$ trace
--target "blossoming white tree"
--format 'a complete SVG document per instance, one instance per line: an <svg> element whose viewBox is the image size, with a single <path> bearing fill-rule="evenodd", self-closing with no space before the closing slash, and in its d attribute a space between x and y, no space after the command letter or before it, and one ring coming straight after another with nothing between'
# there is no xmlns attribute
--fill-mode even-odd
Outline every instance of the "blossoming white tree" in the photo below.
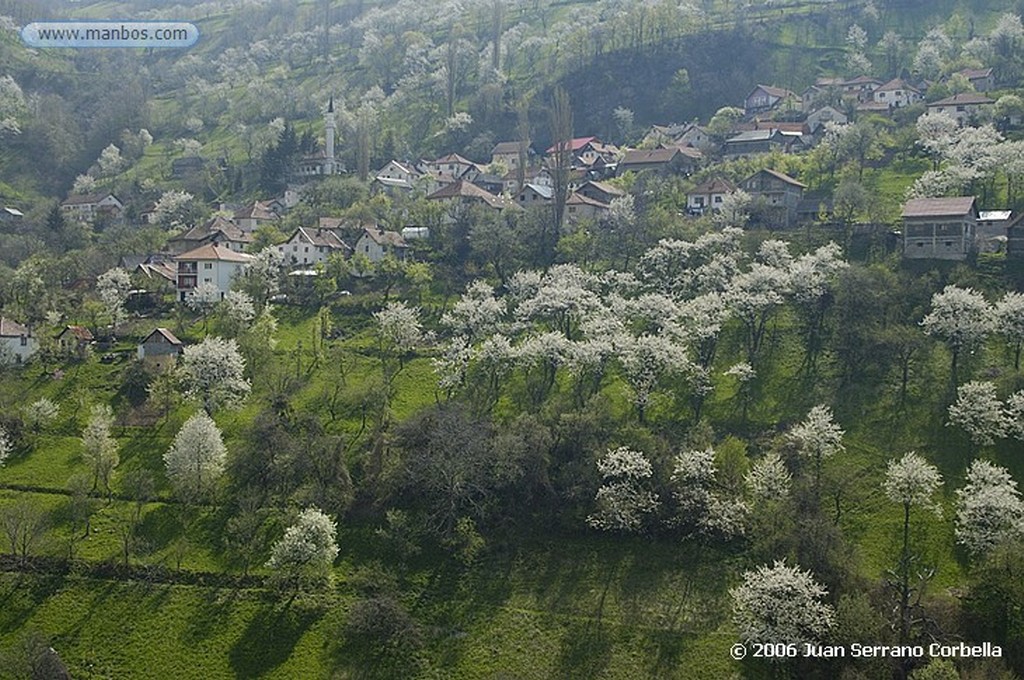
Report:
<svg viewBox="0 0 1024 680"><path fill-rule="evenodd" d="M995 332L1002 336L1014 350L1014 369L1019 371L1022 344L1024 340L1024 295L1015 291L1007 291L1000 300L995 303L992 314Z"/></svg>
<svg viewBox="0 0 1024 680"><path fill-rule="evenodd" d="M0 467L3 467L13 450L13 445L10 437L6 430L2 427L0 427Z"/></svg>
<svg viewBox="0 0 1024 680"><path fill-rule="evenodd" d="M957 400L948 407L949 421L946 425L953 425L964 429L976 445L992 445L995 439L1004 436L1007 430L1008 422L1001 403L996 394L996 387L992 382L972 381L960 386L957 392Z"/></svg>
<svg viewBox="0 0 1024 680"><path fill-rule="evenodd" d="M772 452L755 462L745 476L745 483L756 500L763 501L782 500L789 495L792 480L792 476L786 467L780 455L776 452Z"/></svg>
<svg viewBox="0 0 1024 680"><path fill-rule="evenodd" d="M211 413L219 408L235 406L247 397L251 388L249 381L244 377L245 363L234 339L227 340L217 337L207 337L201 343L184 348L181 369L186 394L191 398L199 399L207 413Z"/></svg>
<svg viewBox="0 0 1024 680"><path fill-rule="evenodd" d="M219 428L206 412L201 411L188 419L176 435L170 447L164 454L167 476L179 494L189 500L196 500L206 496L212 491L225 469L227 452Z"/></svg>
<svg viewBox="0 0 1024 680"><path fill-rule="evenodd" d="M119 267L115 267L98 276L96 288L105 312L109 316L115 334L120 323L124 322L125 314L124 304L132 287L130 275L127 271Z"/></svg>
<svg viewBox="0 0 1024 680"><path fill-rule="evenodd" d="M727 538L742 535L745 529L744 524L748 510L742 500L729 497L717 488L715 457L715 451L709 448L702 451L694 450L683 451L676 456L672 476L674 495L681 511L685 515L679 520L693 525L703 534L719 534Z"/></svg>
<svg viewBox="0 0 1024 680"><path fill-rule="evenodd" d="M791 567L777 560L772 566L764 565L743 574L743 584L729 590L733 603L733 619L744 641L750 643L765 643L800 644L820 642L835 625L835 613L832 606L822 601L827 594L826 588L815 581L812 574L795 566Z"/></svg>
<svg viewBox="0 0 1024 680"><path fill-rule="evenodd" d="M112 472L117 466L119 462L118 444L111 433L114 420L113 413L110 407L104 404L94 406L91 410L91 415L82 434L83 455L93 471L93 491L101 482L108 495L110 492L110 479Z"/></svg>
<svg viewBox="0 0 1024 680"><path fill-rule="evenodd" d="M969 351L980 345L992 330L992 317L989 306L982 295L972 289L948 284L943 291L932 296L931 312L922 320L921 325L927 335L939 338L946 342L951 352L951 377L953 385L957 384L957 378L959 358L964 351Z"/></svg>
<svg viewBox="0 0 1024 680"><path fill-rule="evenodd" d="M955 533L957 542L963 545L976 557L982 556L1006 540L1024 536L1024 506L1016 483L1007 470L981 459L977 459L968 467L967 484L956 492L957 504L955 523Z"/></svg>
<svg viewBox="0 0 1024 680"><path fill-rule="evenodd" d="M637 532L641 530L648 515L656 511L659 506L658 495L646 488L647 482L652 476L653 471L650 463L642 452L632 450L627 447L620 447L609 451L596 463L604 481L596 495L595 502L597 509L587 519L587 523L593 528L611 531Z"/></svg>
<svg viewBox="0 0 1024 680"><path fill-rule="evenodd" d="M820 490L820 482L822 461L845 449L842 443L844 432L834 421L831 409L824 405L818 405L811 409L804 421L793 427L789 434L789 438L796 446L801 455L812 460L815 467L815 475L814 486L816 495Z"/></svg>
<svg viewBox="0 0 1024 680"><path fill-rule="evenodd" d="M909 452L899 460L893 460L889 462L883 488L887 498L891 501L903 505L903 515L902 551L897 569L895 586L898 592L899 602L899 640L904 643L908 638L912 624L912 613L911 598L913 591L910 582L911 564L913 560L910 550L910 527L911 509L916 507L933 510L941 515L941 509L934 498L942 483L941 475L936 467L930 464L914 452Z"/></svg>
<svg viewBox="0 0 1024 680"><path fill-rule="evenodd" d="M273 545L270 558L267 563L268 567L299 583L306 579L329 581L330 569L339 551L336 541L336 528L334 520L317 508L311 507L301 512L294 524L289 527L282 538Z"/></svg>

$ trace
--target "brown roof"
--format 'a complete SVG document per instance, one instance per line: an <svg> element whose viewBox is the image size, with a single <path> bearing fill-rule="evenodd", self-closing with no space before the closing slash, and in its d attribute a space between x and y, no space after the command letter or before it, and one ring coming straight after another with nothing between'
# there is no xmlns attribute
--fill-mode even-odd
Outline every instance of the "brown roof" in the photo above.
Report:
<svg viewBox="0 0 1024 680"><path fill-rule="evenodd" d="M520 142L516 141L504 141L496 144L492 150L492 155L504 155L518 153L519 151L519 146Z"/></svg>
<svg viewBox="0 0 1024 680"><path fill-rule="evenodd" d="M567 196L566 205L586 205L605 210L611 209L609 205L602 202L574 192Z"/></svg>
<svg viewBox="0 0 1024 680"><path fill-rule="evenodd" d="M876 89L875 92L882 92L898 90L906 90L914 92L919 92L916 88L900 78L894 78Z"/></svg>
<svg viewBox="0 0 1024 680"><path fill-rule="evenodd" d="M94 340L93 334L85 327L76 325L67 325L57 337L61 337L66 333L70 333L76 337L79 342L90 342Z"/></svg>
<svg viewBox="0 0 1024 680"><path fill-rule="evenodd" d="M194 226L183 233L171 239L171 241L201 241L214 239L219 232L230 241L249 243L254 239L233 222L221 216L216 216L203 224Z"/></svg>
<svg viewBox="0 0 1024 680"><path fill-rule="evenodd" d="M620 162L620 166L639 164L643 165L650 164L660 164L669 163L673 161L675 157L681 153L678 147L674 147L653 149L648 150L642 149L631 149L626 151Z"/></svg>
<svg viewBox="0 0 1024 680"><path fill-rule="evenodd" d="M330 229L320 228L309 228L299 227L287 241L291 243L297 236L312 245L325 247L333 249L350 250L349 246L340 239L335 232Z"/></svg>
<svg viewBox="0 0 1024 680"><path fill-rule="evenodd" d="M508 207L509 203L505 200L472 183L461 180L457 180L442 187L427 197L428 200L441 200L457 198L468 198L481 200L493 208L501 208Z"/></svg>
<svg viewBox="0 0 1024 680"><path fill-rule="evenodd" d="M581 188L581 189L587 186L591 186L600 191L610 195L618 197L625 196L626 192L610 184L598 181L592 180L585 183Z"/></svg>
<svg viewBox="0 0 1024 680"><path fill-rule="evenodd" d="M383 246L389 246L401 248L407 247L407 244L400 233L385 230L378 228L365 228L364 234L376 243Z"/></svg>
<svg viewBox="0 0 1024 680"><path fill-rule="evenodd" d="M82 205L95 204L111 196L116 200L116 196L108 192L99 192L90 194L71 195L60 204L66 206L75 205Z"/></svg>
<svg viewBox="0 0 1024 680"><path fill-rule="evenodd" d="M767 168L760 170L759 172L768 174L788 184L802 188L806 188L806 185L791 177L783 173Z"/></svg>
<svg viewBox="0 0 1024 680"><path fill-rule="evenodd" d="M162 336L169 344L179 346L184 345L169 329L158 327L151 332L142 342L142 345L146 343L155 335Z"/></svg>
<svg viewBox="0 0 1024 680"><path fill-rule="evenodd" d="M904 206L902 216L904 218L927 217L955 217L963 216L975 211L975 196L965 197L933 198L918 198L909 200Z"/></svg>
<svg viewBox="0 0 1024 680"><path fill-rule="evenodd" d="M135 269L150 278L157 276L172 282L177 281L177 273L175 269L165 263L160 262L158 263L140 263Z"/></svg>
<svg viewBox="0 0 1024 680"><path fill-rule="evenodd" d="M778 87L758 84L750 94L759 89L772 96L779 98L785 98L791 96L796 97L795 93L787 89Z"/></svg>
<svg viewBox="0 0 1024 680"><path fill-rule="evenodd" d="M234 219L261 219L270 220L277 219L277 215L267 207L267 203L260 201L254 201L254 202L239 210L234 215Z"/></svg>
<svg viewBox="0 0 1024 680"><path fill-rule="evenodd" d="M689 192L691 195L704 194L729 193L736 192L737 186L727 179L716 177L699 184L695 188Z"/></svg>
<svg viewBox="0 0 1024 680"><path fill-rule="evenodd" d="M29 329L25 326L5 317L0 317L0 337L18 337L30 335Z"/></svg>
<svg viewBox="0 0 1024 680"><path fill-rule="evenodd" d="M208 243L175 257L174 261L208 260L224 261L242 263L248 263L253 259L252 255L236 252L228 248L220 246L216 244Z"/></svg>
<svg viewBox="0 0 1024 680"><path fill-rule="evenodd" d="M994 101L983 95L971 92L964 92L928 104L929 107L961 105L975 105L992 104Z"/></svg>
<svg viewBox="0 0 1024 680"><path fill-rule="evenodd" d="M991 77L993 72L993 68L985 68L979 69L966 68L957 72L963 75L970 80L975 79L979 79Z"/></svg>

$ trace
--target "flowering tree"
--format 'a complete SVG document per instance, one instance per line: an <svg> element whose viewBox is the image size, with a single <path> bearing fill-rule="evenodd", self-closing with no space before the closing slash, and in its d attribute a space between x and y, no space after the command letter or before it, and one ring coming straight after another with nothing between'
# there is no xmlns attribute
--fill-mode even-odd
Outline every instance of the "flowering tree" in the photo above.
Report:
<svg viewBox="0 0 1024 680"><path fill-rule="evenodd" d="M1018 440L1024 440L1024 391L1018 391L1008 396L1004 410L1004 423L1006 430L1006 435L1011 436Z"/></svg>
<svg viewBox="0 0 1024 680"><path fill-rule="evenodd" d="M624 447L610 450L596 463L604 481L596 495L595 502L597 509L587 519L587 523L594 528L609 531L637 532L641 530L647 516L656 511L659 505L657 494L646 488L646 480L650 479L653 473L651 465L643 453Z"/></svg>
<svg viewBox="0 0 1024 680"><path fill-rule="evenodd" d="M220 303L220 307L224 323L230 335L237 336L247 329L256 317L256 309L251 297L243 291L229 291Z"/></svg>
<svg viewBox="0 0 1024 680"><path fill-rule="evenodd" d="M955 522L955 533L957 542L963 545L975 556L982 556L1008 539L1024 537L1024 506L1017 485L1006 469L992 464L985 460L977 459L969 466L965 488L957 490L957 506Z"/></svg>
<svg viewBox="0 0 1024 680"><path fill-rule="evenodd" d="M992 314L995 332L1002 336L1014 348L1014 369L1019 371L1022 344L1024 340L1024 294L1009 290L994 306Z"/></svg>
<svg viewBox="0 0 1024 680"><path fill-rule="evenodd" d="M883 489L888 499L903 506L903 527L901 556L896 574L895 586L898 592L900 621L899 626L900 642L905 642L908 638L912 623L911 597L913 593L910 583L910 571L913 558L910 551L910 514L913 507L929 508L941 515L941 510L934 498L942 483L941 475L936 467L930 464L914 452L910 452L899 460L890 460L883 485Z"/></svg>
<svg viewBox="0 0 1024 680"><path fill-rule="evenodd" d="M820 480L822 461L845 449L841 441L845 432L834 422L831 409L824 405L818 405L811 409L804 421L793 427L789 434L789 438L796 446L800 454L814 461L815 469L815 480L814 484L816 495L820 489Z"/></svg>
<svg viewBox="0 0 1024 680"><path fill-rule="evenodd" d="M822 600L827 594L826 588L816 582L810 572L788 566L782 561L776 561L772 566L764 565L743 574L743 584L729 590L733 601L733 619L740 632L741 639L749 643L769 643L799 644L819 642L835 624L835 610Z"/></svg>
<svg viewBox="0 0 1024 680"><path fill-rule="evenodd" d="M618 338L615 342L618 349L618 357L624 371L626 380L633 392L633 402L641 422L645 419L646 410L652 393L663 376L679 374L692 366L686 354L685 348L665 336L657 335L643 335L636 338L625 336Z"/></svg>
<svg viewBox="0 0 1024 680"><path fill-rule="evenodd" d="M762 501L784 500L789 495L792 480L792 476L786 467L780 455L776 452L772 452L755 462L746 475L745 482L755 499Z"/></svg>
<svg viewBox="0 0 1024 680"><path fill-rule="evenodd" d="M110 494L110 477L119 462L118 444L111 433L114 420L111 408L106 405L97 405L92 408L90 417L82 434L83 454L93 473L93 491L101 483L108 494Z"/></svg>
<svg viewBox="0 0 1024 680"><path fill-rule="evenodd" d="M478 280L470 284L465 293L441 319L442 324L446 326L455 334L464 337L469 343L473 343L483 337L496 331L505 312L504 305L494 297L494 289L486 281Z"/></svg>
<svg viewBox="0 0 1024 680"><path fill-rule="evenodd" d="M957 400L948 407L949 421L946 425L953 425L964 429L976 445L992 445L995 439L1005 435L1008 424L1000 402L996 395L996 387L992 382L972 381L960 386L957 393Z"/></svg>
<svg viewBox="0 0 1024 680"><path fill-rule="evenodd" d="M331 567L339 552L336 540L336 528L334 520L317 508L313 507L302 511L295 522L285 532L284 536L272 547L271 556L267 563L268 567L295 581L297 585L306 579L329 581Z"/></svg>
<svg viewBox="0 0 1024 680"><path fill-rule="evenodd" d="M674 487L674 495L684 516L684 520L696 526L699 532L710 534L720 534L727 538L742 535L748 509L741 500L728 497L716 489L715 451L710 448L702 451L691 450L679 453L675 458L672 480Z"/></svg>
<svg viewBox="0 0 1024 680"><path fill-rule="evenodd" d="M727 295L730 307L743 324L746 330L747 362L754 366L761 348L768 322L774 313L784 302L784 296L789 290L789 275L785 270L760 263L754 263L749 270L736 276Z"/></svg>
<svg viewBox="0 0 1024 680"><path fill-rule="evenodd" d="M217 337L207 337L201 343L184 348L181 369L186 394L191 398L199 399L208 414L219 408L237 405L247 397L251 388L249 381L244 377L245 363L234 339L228 340Z"/></svg>
<svg viewBox="0 0 1024 680"><path fill-rule="evenodd" d="M283 255L274 248L268 247L257 253L251 261L241 270L232 286L248 294L258 309L262 310L266 305L269 299L279 291L280 287L281 266L283 261Z"/></svg>
<svg viewBox="0 0 1024 680"><path fill-rule="evenodd" d="M920 323L927 335L939 338L946 342L951 352L951 379L954 386L957 382L958 363L961 352L970 350L980 345L992 330L992 318L989 305L981 294L969 288L960 288L954 285L947 285L941 293L936 293L932 298L931 311Z"/></svg>
<svg viewBox="0 0 1024 680"><path fill-rule="evenodd" d="M216 284L211 281L204 281L191 290L186 299L186 305L195 312L201 315L204 323L204 334L208 333L208 316L219 303L221 296L220 290Z"/></svg>
<svg viewBox="0 0 1024 680"><path fill-rule="evenodd" d="M418 308L408 306L403 302L392 302L374 314L378 327L377 332L379 349L381 354L382 368L386 384L391 384L398 373L404 367L407 356L418 346L423 343L426 337L422 329L418 315Z"/></svg>
<svg viewBox="0 0 1024 680"><path fill-rule="evenodd" d="M157 201L154 208L154 218L157 224L170 229L176 229L186 225L192 214L194 197L191 193L175 190L170 190L164 192Z"/></svg>
<svg viewBox="0 0 1024 680"><path fill-rule="evenodd" d="M25 417L26 425L34 431L39 431L46 428L54 422L59 414L59 406L45 396L25 407Z"/></svg>
<svg viewBox="0 0 1024 680"><path fill-rule="evenodd" d="M104 310L111 320L113 330L115 334L120 323L124 321L125 315L124 304L132 287L130 275L127 271L119 267L115 267L98 276L96 285L98 294Z"/></svg>
<svg viewBox="0 0 1024 680"><path fill-rule="evenodd" d="M213 490L217 481L225 470L227 451L222 439L221 433L214 421L202 410L187 420L176 435L170 447L163 456L168 477L179 494L188 500L196 500L203 497Z"/></svg>
<svg viewBox="0 0 1024 680"><path fill-rule="evenodd" d="M9 435L4 427L0 427L0 467L3 467L13 450L13 444Z"/></svg>

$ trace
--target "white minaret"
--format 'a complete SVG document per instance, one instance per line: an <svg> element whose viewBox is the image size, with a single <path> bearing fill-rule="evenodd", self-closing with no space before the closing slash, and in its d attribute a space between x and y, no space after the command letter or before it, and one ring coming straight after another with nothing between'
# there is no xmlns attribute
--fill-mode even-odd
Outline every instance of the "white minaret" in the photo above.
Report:
<svg viewBox="0 0 1024 680"><path fill-rule="evenodd" d="M333 100L333 95L331 95L325 117L325 153L324 174L331 175L335 173L335 152L334 148L335 140L335 129L336 127Z"/></svg>

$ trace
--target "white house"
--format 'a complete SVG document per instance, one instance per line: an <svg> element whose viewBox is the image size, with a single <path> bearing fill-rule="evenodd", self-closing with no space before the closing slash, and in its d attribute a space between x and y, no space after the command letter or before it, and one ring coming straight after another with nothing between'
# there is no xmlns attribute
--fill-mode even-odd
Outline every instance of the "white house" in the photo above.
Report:
<svg viewBox="0 0 1024 680"><path fill-rule="evenodd" d="M355 247L355 252L365 256L372 262L376 263L390 255L399 260L404 260L408 246L401 234L378 228L365 228Z"/></svg>
<svg viewBox="0 0 1024 680"><path fill-rule="evenodd" d="M929 112L947 113L958 121L961 126L965 125L984 107L996 103L987 97L973 92L963 92L928 104Z"/></svg>
<svg viewBox="0 0 1024 680"><path fill-rule="evenodd" d="M554 189L550 186L528 183L526 183L516 197L517 202L524 207L535 205L545 205L550 203L554 194Z"/></svg>
<svg viewBox="0 0 1024 680"><path fill-rule="evenodd" d="M737 190L736 185L726 179L715 177L698 185L687 194L687 209L690 214L701 215L707 212L718 212L725 197Z"/></svg>
<svg viewBox="0 0 1024 680"><path fill-rule="evenodd" d="M62 202L60 207L65 217L88 223L103 213L115 217L120 214L124 206L118 198L108 191L90 194L72 195Z"/></svg>
<svg viewBox="0 0 1024 680"><path fill-rule="evenodd" d="M31 335L30 330L25 326L5 317L0 317L0 362L12 361L16 363L22 363L28 360L38 349L38 340Z"/></svg>
<svg viewBox="0 0 1024 680"><path fill-rule="evenodd" d="M347 253L352 249L340 239L335 232L329 229L310 228L298 227L287 241L276 246L277 251L283 256L283 263L297 265L313 265L326 261L331 254L336 252Z"/></svg>
<svg viewBox="0 0 1024 680"><path fill-rule="evenodd" d="M253 260L253 256L237 252L215 244L207 244L173 258L177 265L177 290L182 303L192 290L203 283L214 283L222 298L230 289L231 281L243 267Z"/></svg>
<svg viewBox="0 0 1024 680"><path fill-rule="evenodd" d="M374 174L376 179L399 180L412 184L420 177L420 173L411 165L396 160L392 160Z"/></svg>
<svg viewBox="0 0 1024 680"><path fill-rule="evenodd" d="M872 94L873 100L877 103L884 104L891 108L897 108L909 106L919 101L923 98L920 91L899 78L896 78L878 87Z"/></svg>
<svg viewBox="0 0 1024 680"><path fill-rule="evenodd" d="M279 216L269 208L268 202L258 201L254 202L235 212L232 221L243 231L249 233L254 231L263 224L270 224L279 220Z"/></svg>

